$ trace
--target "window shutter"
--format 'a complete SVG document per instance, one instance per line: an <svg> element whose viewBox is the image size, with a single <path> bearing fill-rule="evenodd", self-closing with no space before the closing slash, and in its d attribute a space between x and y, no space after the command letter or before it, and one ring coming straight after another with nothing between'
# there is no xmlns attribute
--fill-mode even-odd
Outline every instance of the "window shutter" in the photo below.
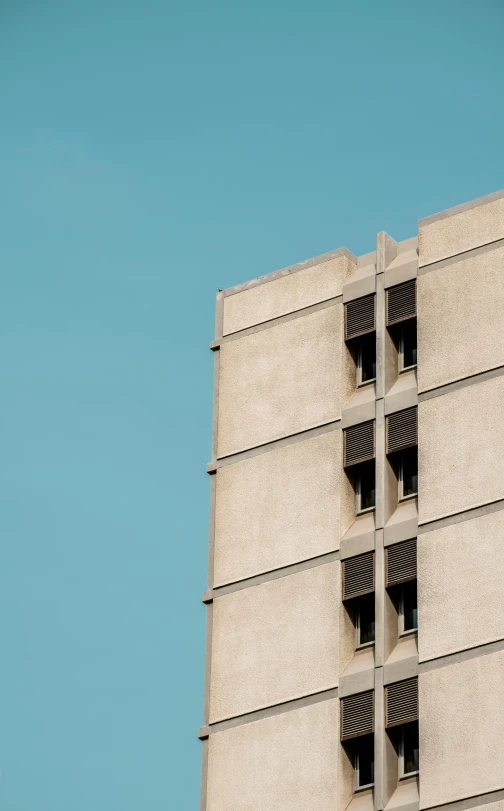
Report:
<svg viewBox="0 0 504 811"><path fill-rule="evenodd" d="M375 587L374 574L374 552L368 552L368 553L343 560L343 600L351 599L355 597L373 592Z"/></svg>
<svg viewBox="0 0 504 811"><path fill-rule="evenodd" d="M386 292L386 302L387 326L391 325L416 316L416 280L414 279L405 283L389 288Z"/></svg>
<svg viewBox="0 0 504 811"><path fill-rule="evenodd" d="M341 740L344 741L374 732L374 690L364 692L346 697L341 700Z"/></svg>
<svg viewBox="0 0 504 811"><path fill-rule="evenodd" d="M366 461L371 460L375 457L375 420L364 423L361 423L350 427L344 430L344 466L346 467Z"/></svg>
<svg viewBox="0 0 504 811"><path fill-rule="evenodd" d="M417 575L417 539L410 540L396 544L386 548L386 586L388 587L411 580L416 579Z"/></svg>
<svg viewBox="0 0 504 811"><path fill-rule="evenodd" d="M375 306L376 296L373 294L350 301L345 306L345 340L348 340L375 331Z"/></svg>
<svg viewBox="0 0 504 811"><path fill-rule="evenodd" d="M413 678L392 684L386 687L386 728L414 721L418 719L418 678Z"/></svg>
<svg viewBox="0 0 504 811"><path fill-rule="evenodd" d="M417 406L391 414L387 417L386 424L386 431L387 453L388 454L414 446L418 444L417 433Z"/></svg>

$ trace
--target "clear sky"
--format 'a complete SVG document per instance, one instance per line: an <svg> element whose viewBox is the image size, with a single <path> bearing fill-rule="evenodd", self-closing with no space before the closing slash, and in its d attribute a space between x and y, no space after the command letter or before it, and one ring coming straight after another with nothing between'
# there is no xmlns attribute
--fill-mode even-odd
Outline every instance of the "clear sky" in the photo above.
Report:
<svg viewBox="0 0 504 811"><path fill-rule="evenodd" d="M416 234L418 218L504 187L504 8L501 0L346 0L233 0L38 0L0 0L0 626L0 808L8 811L198 811L201 748L195 734L202 720L204 609L199 599L206 585L208 485L205 469L210 449L214 297L216 290L345 245L357 254L373 250L379 229L400 240Z"/></svg>

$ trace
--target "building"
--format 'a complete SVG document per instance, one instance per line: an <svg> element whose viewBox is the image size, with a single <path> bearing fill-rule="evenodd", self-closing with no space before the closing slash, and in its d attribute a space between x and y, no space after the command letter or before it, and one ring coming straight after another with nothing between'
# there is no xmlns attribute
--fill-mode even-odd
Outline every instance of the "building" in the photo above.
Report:
<svg viewBox="0 0 504 811"><path fill-rule="evenodd" d="M203 742L202 811L409 811L432 809L504 811L504 191L420 220L418 236L399 243L381 231L375 252L357 257L344 248L224 291L217 295L213 456L210 466L211 508L209 587L203 596L208 612L205 718L199 735Z"/></svg>

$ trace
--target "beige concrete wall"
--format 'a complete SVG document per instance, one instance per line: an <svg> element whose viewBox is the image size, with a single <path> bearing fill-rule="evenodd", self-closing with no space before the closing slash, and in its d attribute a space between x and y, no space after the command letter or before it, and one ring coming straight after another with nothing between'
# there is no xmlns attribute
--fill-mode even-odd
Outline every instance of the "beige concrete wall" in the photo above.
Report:
<svg viewBox="0 0 504 811"><path fill-rule="evenodd" d="M502 604L504 589L504 510L422 534L418 539L419 639L419 660L423 661L504 638L504 614Z"/></svg>
<svg viewBox="0 0 504 811"><path fill-rule="evenodd" d="M504 334L504 285L503 280L504 246L463 260L420 276L417 283L418 315L418 351L419 355L418 376L419 391L424 391L504 364L504 340L497 339Z"/></svg>
<svg viewBox="0 0 504 811"><path fill-rule="evenodd" d="M343 305L339 302L333 306L224 344L220 350L219 402L218 421L218 456L224 456L317 426L341 418L340 391L340 374L343 342L342 335Z"/></svg>
<svg viewBox="0 0 504 811"><path fill-rule="evenodd" d="M339 741L339 708L337 699L324 702L237 727L211 736L209 742L207 797L207 811L337 811Z"/></svg>
<svg viewBox="0 0 504 811"><path fill-rule="evenodd" d="M276 278L272 280L231 295L224 297L223 334L226 335L315 304L340 295L344 283L355 269L355 265L347 255L340 255Z"/></svg>
<svg viewBox="0 0 504 811"><path fill-rule="evenodd" d="M340 593L340 562L336 561L214 599L210 700L210 721L213 722L335 687L338 680L338 612Z"/></svg>
<svg viewBox="0 0 504 811"><path fill-rule="evenodd" d="M443 667L419 675L420 735L420 807L424 808L504 788L504 670L504 651Z"/></svg>
<svg viewBox="0 0 504 811"><path fill-rule="evenodd" d="M504 238L504 196L454 214L431 222L419 221L419 262L420 266L435 262L445 258L486 244Z"/></svg>
<svg viewBox="0 0 504 811"><path fill-rule="evenodd" d="M342 471L342 431L336 430L315 438L306 440L221 468L217 471L215 536L214 585L220 585L236 581L339 549L339 505Z"/></svg>
<svg viewBox="0 0 504 811"><path fill-rule="evenodd" d="M442 396L435 397L419 404L418 415L419 429L419 522L425 522L504 498L504 424L503 415L504 393L504 376L470 385Z"/></svg>

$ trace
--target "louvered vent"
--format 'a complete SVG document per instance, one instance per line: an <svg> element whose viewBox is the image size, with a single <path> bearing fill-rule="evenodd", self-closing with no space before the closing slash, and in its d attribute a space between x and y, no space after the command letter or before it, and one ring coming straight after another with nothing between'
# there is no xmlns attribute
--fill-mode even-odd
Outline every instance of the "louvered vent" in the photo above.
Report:
<svg viewBox="0 0 504 811"><path fill-rule="evenodd" d="M369 552L343 561L343 600L350 599L361 595L370 593L374 591L374 552Z"/></svg>
<svg viewBox="0 0 504 811"><path fill-rule="evenodd" d="M348 340L375 331L375 303L376 297L373 293L372 295L349 301L345 306L345 340Z"/></svg>
<svg viewBox="0 0 504 811"><path fill-rule="evenodd" d="M341 740L347 740L374 732L374 690L364 692L346 697L341 700Z"/></svg>
<svg viewBox="0 0 504 811"><path fill-rule="evenodd" d="M387 451L388 454L417 445L417 407L413 407L408 409L394 413L388 416L386 422L386 429Z"/></svg>
<svg viewBox="0 0 504 811"><path fill-rule="evenodd" d="M386 291L386 301L387 325L391 325L416 316L416 280L414 279L405 283L392 287Z"/></svg>
<svg viewBox="0 0 504 811"><path fill-rule="evenodd" d="M347 467L366 461L371 460L375 457L375 421L373 420L368 422L355 425L348 428L344 431L344 466Z"/></svg>
<svg viewBox="0 0 504 811"><path fill-rule="evenodd" d="M417 578L417 542L415 538L410 540L396 544L386 548L386 587L412 580Z"/></svg>
<svg viewBox="0 0 504 811"><path fill-rule="evenodd" d="M386 689L386 727L390 727L414 721L418 719L418 680L416 677L389 685Z"/></svg>

